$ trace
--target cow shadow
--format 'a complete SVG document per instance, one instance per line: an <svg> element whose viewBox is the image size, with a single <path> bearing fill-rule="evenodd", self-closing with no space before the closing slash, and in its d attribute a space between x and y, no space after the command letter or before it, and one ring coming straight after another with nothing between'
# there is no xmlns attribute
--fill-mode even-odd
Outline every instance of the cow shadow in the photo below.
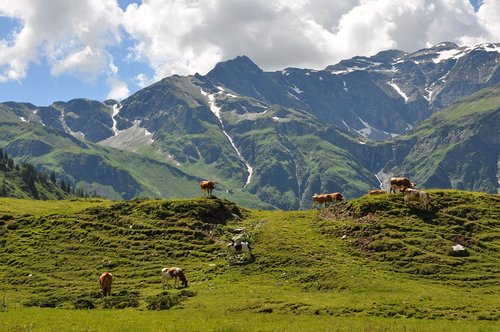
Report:
<svg viewBox="0 0 500 332"><path fill-rule="evenodd" d="M254 263L256 258L255 255L251 255L250 257L241 259L234 260L229 260L229 265L234 266L243 266L248 265Z"/></svg>
<svg viewBox="0 0 500 332"><path fill-rule="evenodd" d="M437 220L438 216L437 215L440 209L436 206L435 205L431 205L427 207L422 207L421 205L413 204L409 206L407 206L407 207L409 215L411 215L415 216L420 219L424 222L428 224L438 224Z"/></svg>

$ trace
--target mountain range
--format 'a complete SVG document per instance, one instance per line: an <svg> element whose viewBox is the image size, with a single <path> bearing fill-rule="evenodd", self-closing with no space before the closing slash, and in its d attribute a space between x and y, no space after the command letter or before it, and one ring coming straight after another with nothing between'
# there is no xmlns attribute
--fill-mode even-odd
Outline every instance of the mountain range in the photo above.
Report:
<svg viewBox="0 0 500 332"><path fill-rule="evenodd" d="M263 71L245 55L220 63L206 75L176 76L167 77L141 90L122 101L108 100L101 102L81 98L40 107L28 103L6 102L0 104L0 146L18 161L32 163L43 170L54 171L58 177L86 191L114 199L130 199L140 197L183 197L200 195L198 182L203 179L214 179L218 184L214 194L251 207L288 209L309 208L313 193L341 191L348 199L362 195L371 189L387 186L388 177L395 175L409 176L422 188L452 188L498 193L500 184L500 44L483 44L472 47L460 47L452 43L441 44L411 53L395 50L384 51L370 57L355 57L319 70L291 68L273 72Z"/></svg>

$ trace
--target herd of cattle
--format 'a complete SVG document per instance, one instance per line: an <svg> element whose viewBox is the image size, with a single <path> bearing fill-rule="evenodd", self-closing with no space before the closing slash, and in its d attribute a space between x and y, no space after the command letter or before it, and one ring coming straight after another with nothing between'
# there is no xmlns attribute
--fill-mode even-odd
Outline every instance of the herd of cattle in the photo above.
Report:
<svg viewBox="0 0 500 332"><path fill-rule="evenodd" d="M169 280L174 279L173 286L176 289L179 279L183 287L188 287L188 281L182 268L176 267L166 268L161 269L161 280L163 289L169 289ZM238 255L243 255L247 258L252 258L252 246L246 241L242 241L240 237L231 238L229 243L227 245L228 259L234 259ZM111 288L113 280L113 275L109 272L103 272L98 279L103 296L111 296Z"/></svg>
<svg viewBox="0 0 500 332"><path fill-rule="evenodd" d="M426 207L430 206L431 198L429 194L422 190L413 189L417 185L405 177L392 177L390 180L390 188L389 193L395 193L398 191L403 193L405 202L413 201L418 202L423 206ZM333 202L343 201L345 199L339 191L334 193L320 194L314 194L312 197L312 208L318 208L322 206L326 207ZM211 197L213 189L216 187L216 182L207 180L200 182L201 195ZM381 189L379 190L371 190L367 193L370 195L376 195L387 194L386 190Z"/></svg>
<svg viewBox="0 0 500 332"><path fill-rule="evenodd" d="M431 196L424 191L415 189L416 184L405 177L394 177L390 179L390 189L389 194L394 193L398 191L403 193L405 203L412 201L418 202L425 207L430 206ZM231 240L227 245L228 259L233 259L239 255L243 255L248 258L252 258L252 247L248 241L244 241L239 237L229 239ZM163 288L169 288L169 280L174 279L174 283L173 287L176 287L179 279L184 287L188 287L188 281L182 268L176 267L171 267L161 269L161 277ZM314 194L312 198L313 202L312 207L328 206L332 202L344 201L344 197L340 192L326 194ZM99 281L103 296L111 295L111 287L113 279L112 273L105 272L99 277ZM203 181L199 184L203 196L211 196L212 192L216 185L215 181ZM368 195L375 195L388 194L386 190L369 190Z"/></svg>
<svg viewBox="0 0 500 332"><path fill-rule="evenodd" d="M390 187L389 194L398 192L396 191L403 192L405 203L412 201L419 202L424 207L430 207L431 197L426 191L414 189L416 184L405 177L394 177L390 179ZM314 194L312 198L313 202L311 207L315 208L323 206L327 207L330 203L345 200L341 193L337 192L336 193L326 194ZM381 189L379 190L371 190L367 193L370 195L377 195L388 194L386 190Z"/></svg>

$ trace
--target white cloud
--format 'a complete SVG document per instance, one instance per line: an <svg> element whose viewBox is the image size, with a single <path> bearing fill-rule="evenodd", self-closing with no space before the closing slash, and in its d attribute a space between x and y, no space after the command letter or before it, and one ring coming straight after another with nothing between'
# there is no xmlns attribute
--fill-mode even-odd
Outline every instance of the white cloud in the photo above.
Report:
<svg viewBox="0 0 500 332"><path fill-rule="evenodd" d="M155 70L156 79L176 73L183 75L199 72L203 74L212 69L217 62L233 58L238 55L247 55L265 70L277 70L289 66L313 68L321 68L356 55L371 55L386 49L395 48L409 52L445 41L460 43L491 42L500 35L499 0L485 0L477 14L468 0L416 0L412 1L386 0L334 1L316 0L209 0L173 1L150 0L140 4L131 5L125 10L124 19L125 29L136 39L135 56L144 60Z"/></svg>
<svg viewBox="0 0 500 332"><path fill-rule="evenodd" d="M121 38L120 33L126 32L135 44L128 55L121 51L131 67L138 60L154 70L155 80L174 74L187 75L197 72L204 74L214 67L217 62L233 58L239 55L247 55L265 70L279 70L289 66L313 68L321 68L356 55L370 55L390 47L409 52L445 41L467 44L482 42L497 42L500 35L500 0L485 0L476 13L468 0L415 0L411 1L389 0L267 0L148 0L131 4L123 12L115 0L82 0L78 1L58 0L0 0L0 15L16 19L21 25L0 42L0 81L21 80L26 76L30 63L43 61L49 64L53 75L69 74L92 78L103 74L114 82L118 69L110 47L119 45ZM127 80L134 81L141 87L150 82L149 78L139 75L135 71ZM112 89L112 94L125 95L123 89Z"/></svg>
<svg viewBox="0 0 500 332"><path fill-rule="evenodd" d="M0 80L19 80L25 77L30 63L42 60L48 62L54 75L59 75L66 72L90 75L97 75L100 71L108 68L106 46L120 43L119 27L122 13L115 0L82 0L78 1L56 0L46 0L42 1L32 0L0 0L0 15L16 19L19 23L19 28L14 32L9 40L0 40Z"/></svg>
<svg viewBox="0 0 500 332"><path fill-rule="evenodd" d="M127 98L130 94L127 84L116 77L111 77L106 80L107 84L110 88L110 90L106 98L109 99L121 100Z"/></svg>
<svg viewBox="0 0 500 332"><path fill-rule="evenodd" d="M141 88L143 88L155 82L154 81L154 80L148 77L143 73L137 74L134 78L135 83Z"/></svg>

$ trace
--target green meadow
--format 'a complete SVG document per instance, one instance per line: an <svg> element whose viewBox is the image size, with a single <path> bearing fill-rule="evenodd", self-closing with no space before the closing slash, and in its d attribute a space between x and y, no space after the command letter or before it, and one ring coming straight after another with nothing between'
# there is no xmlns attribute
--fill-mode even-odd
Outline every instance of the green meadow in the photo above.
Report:
<svg viewBox="0 0 500 332"><path fill-rule="evenodd" d="M0 198L0 331L350 331L500 331L500 254L500 196L451 190L433 190L433 207L425 210L416 203L404 204L402 195L366 196L319 210L287 211L248 210L225 199L216 198L116 201L93 199L46 201ZM225 249L228 239L243 232L252 244L254 257L228 260ZM182 266L189 281L189 287L163 290L159 271L166 266ZM104 270L114 274L112 297L101 297L97 278ZM452 245L461 244L465 251L453 251Z"/></svg>

